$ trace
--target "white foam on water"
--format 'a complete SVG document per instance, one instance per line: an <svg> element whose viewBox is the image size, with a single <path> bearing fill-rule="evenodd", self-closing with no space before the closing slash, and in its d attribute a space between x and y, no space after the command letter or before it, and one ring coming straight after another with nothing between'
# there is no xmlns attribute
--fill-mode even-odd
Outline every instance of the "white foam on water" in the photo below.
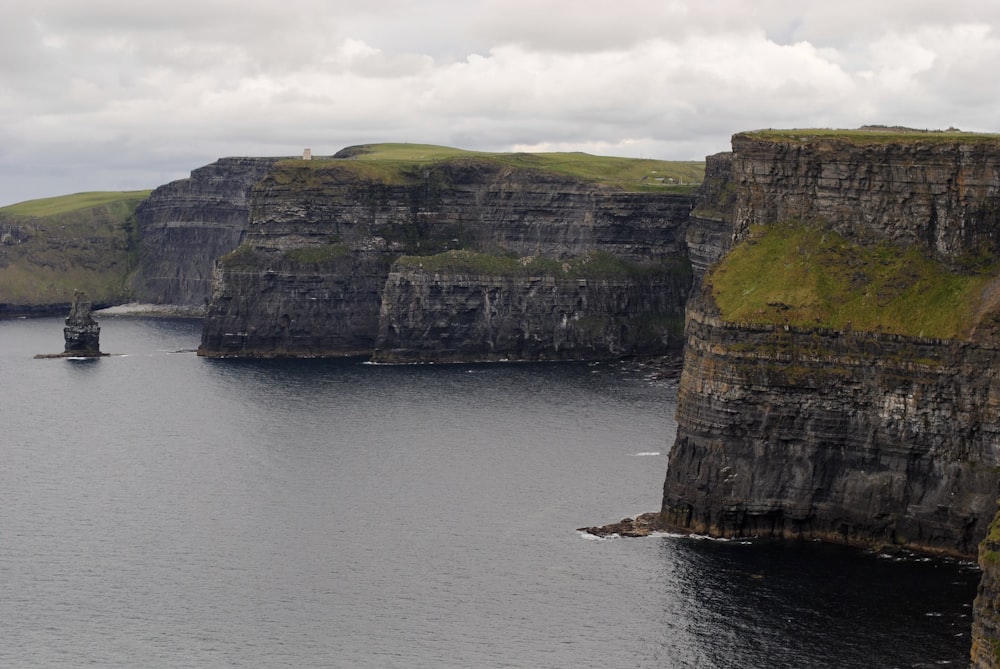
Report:
<svg viewBox="0 0 1000 669"><path fill-rule="evenodd" d="M599 536L586 532L582 531L578 531L578 535L582 538L586 540L599 541L604 541L622 538L617 534L611 534L603 536Z"/></svg>

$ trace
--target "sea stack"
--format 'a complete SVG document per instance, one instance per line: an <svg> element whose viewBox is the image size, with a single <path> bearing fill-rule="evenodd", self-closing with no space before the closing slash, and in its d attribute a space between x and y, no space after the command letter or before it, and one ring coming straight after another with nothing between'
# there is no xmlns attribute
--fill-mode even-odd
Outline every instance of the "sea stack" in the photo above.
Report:
<svg viewBox="0 0 1000 669"><path fill-rule="evenodd" d="M99 345L100 327L97 321L92 316L92 303L86 300L86 294L76 289L70 313L65 320L64 336L65 340L64 354L85 357L94 357L101 356Z"/></svg>

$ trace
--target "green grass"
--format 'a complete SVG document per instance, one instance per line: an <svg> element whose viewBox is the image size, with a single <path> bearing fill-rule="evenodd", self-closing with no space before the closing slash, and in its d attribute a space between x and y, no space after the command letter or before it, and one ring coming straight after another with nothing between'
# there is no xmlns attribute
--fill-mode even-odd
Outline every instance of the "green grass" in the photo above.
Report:
<svg viewBox="0 0 1000 669"><path fill-rule="evenodd" d="M976 133L949 130L945 131L927 130L905 130L892 128L852 129L770 129L738 133L737 137L766 141L805 143L821 140L837 140L856 145L911 143L1000 143L1000 134Z"/></svg>
<svg viewBox="0 0 1000 669"><path fill-rule="evenodd" d="M18 217L48 217L100 206L112 205L121 202L140 202L150 195L150 190L113 192L106 191L96 192L87 192L48 198L27 201L0 208L0 213Z"/></svg>
<svg viewBox="0 0 1000 669"><path fill-rule="evenodd" d="M316 246L306 246L289 249L284 252L285 258L299 264L316 265L326 263L341 258L346 257L350 252L347 246L342 243L330 243Z"/></svg>
<svg viewBox="0 0 1000 669"><path fill-rule="evenodd" d="M753 229L751 236L731 252L710 274L709 280L717 304L724 319L734 322L785 324L797 326L858 330L940 338L965 338L971 332L985 286L997 272L996 265L979 272L958 272L922 255L917 248L904 249L888 243L859 245L833 232L801 224L788 223Z"/></svg>
<svg viewBox="0 0 1000 669"><path fill-rule="evenodd" d="M229 270L242 269L252 269L259 268L266 258L262 252L255 249L249 244L244 243L232 251L220 257L217 261L221 267Z"/></svg>
<svg viewBox="0 0 1000 669"><path fill-rule="evenodd" d="M348 168L360 177L394 184L417 183L421 168L449 161L479 161L516 168L544 171L636 192L649 191L691 193L702 180L704 172L704 161L667 161L590 155L585 153L493 153L469 151L442 146L415 144L375 144L348 148L339 153L350 157L333 159L315 158L311 161L293 160L280 161L279 166L286 170L322 170L337 166Z"/></svg>

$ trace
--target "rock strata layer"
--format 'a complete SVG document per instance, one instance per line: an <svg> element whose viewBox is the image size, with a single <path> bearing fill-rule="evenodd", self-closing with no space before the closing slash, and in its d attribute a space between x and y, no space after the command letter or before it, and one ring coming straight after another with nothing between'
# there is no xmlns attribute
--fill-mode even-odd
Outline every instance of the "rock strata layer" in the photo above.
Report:
<svg viewBox="0 0 1000 669"><path fill-rule="evenodd" d="M688 283L687 272L664 268L645 277L514 276L488 273L439 272L397 267L390 273L385 284L379 322L379 335L373 359L382 362L424 362L444 359L458 361L599 359L662 351L680 346L679 328Z"/></svg>
<svg viewBox="0 0 1000 669"><path fill-rule="evenodd" d="M134 301L152 304L203 306L211 295L213 266L217 258L231 251L240 244L249 226L250 189L270 170L277 158L224 158L191 172L190 178L171 182L154 190L134 213L139 233L139 258L133 290Z"/></svg>
<svg viewBox="0 0 1000 669"><path fill-rule="evenodd" d="M684 366L678 392L678 435L670 455L662 511L669 524L701 533L722 536L774 536L823 539L858 545L893 544L963 556L973 555L996 509L999 459L996 447L1000 433L1000 382L995 366L998 351L951 340L924 339L874 333L840 332L726 323L712 313L707 290L689 306Z"/></svg>

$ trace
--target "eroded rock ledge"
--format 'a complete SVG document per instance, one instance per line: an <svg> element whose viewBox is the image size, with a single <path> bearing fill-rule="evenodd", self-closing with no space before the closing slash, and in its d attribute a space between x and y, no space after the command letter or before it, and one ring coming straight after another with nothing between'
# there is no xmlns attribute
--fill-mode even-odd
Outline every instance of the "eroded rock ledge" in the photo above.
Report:
<svg viewBox="0 0 1000 669"><path fill-rule="evenodd" d="M599 537L619 536L633 538L649 536L656 532L668 530L668 526L663 523L661 514L657 512L642 513L634 518L627 517L616 523L600 526L578 528L578 531Z"/></svg>

